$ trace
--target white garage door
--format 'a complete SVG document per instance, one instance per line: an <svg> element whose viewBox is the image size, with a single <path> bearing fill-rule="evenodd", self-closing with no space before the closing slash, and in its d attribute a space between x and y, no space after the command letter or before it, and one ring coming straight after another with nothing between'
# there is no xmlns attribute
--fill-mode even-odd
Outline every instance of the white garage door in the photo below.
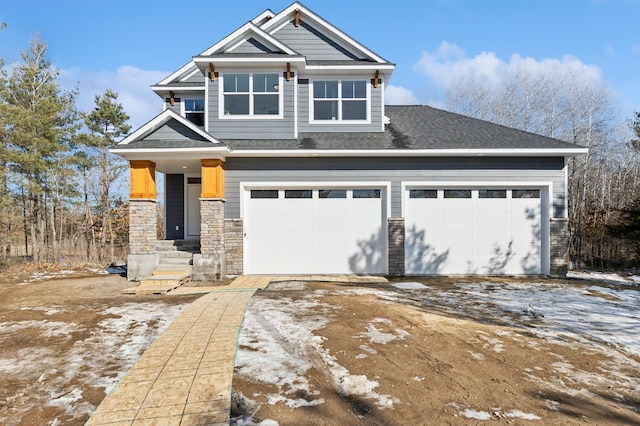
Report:
<svg viewBox="0 0 640 426"><path fill-rule="evenodd" d="M310 188L306 189L247 189L245 196L244 222L245 230L245 274L386 274L386 237L385 191L381 189Z"/></svg>
<svg viewBox="0 0 640 426"><path fill-rule="evenodd" d="M427 275L434 274L542 274L541 259L542 224L541 219L541 189L453 189L409 188L405 195L406 212L405 217L405 270L407 274Z"/></svg>

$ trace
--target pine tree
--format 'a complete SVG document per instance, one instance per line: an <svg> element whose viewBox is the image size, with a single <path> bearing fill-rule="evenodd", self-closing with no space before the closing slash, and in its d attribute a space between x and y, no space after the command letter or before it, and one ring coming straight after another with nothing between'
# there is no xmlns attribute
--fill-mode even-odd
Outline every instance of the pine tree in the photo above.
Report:
<svg viewBox="0 0 640 426"><path fill-rule="evenodd" d="M73 133L77 130L77 113L75 107L76 91L63 92L58 85L59 72L47 58L47 46L37 35L32 39L29 49L21 53L21 61L12 69L4 87L0 88L0 102L5 104L6 130L6 161L12 172L16 174L21 191L24 195L25 212L24 217L25 231L30 235L30 249L33 261L38 263L48 252L46 242L51 241L56 255L55 223L48 223L47 210L52 180L59 176L65 162L60 160L74 143Z"/></svg>
<svg viewBox="0 0 640 426"><path fill-rule="evenodd" d="M117 102L118 94L108 89L104 94L95 96L95 107L90 113L86 115L84 121L90 133L83 136L82 140L85 145L98 152L93 161L98 165L100 176L100 181L98 215L102 221L100 228L100 258L104 260L104 252L108 237L110 249L110 263L115 261L115 252L114 247L116 239L113 228L113 215L110 197L111 189L114 183L121 175L125 167L124 163L109 153L108 149L131 130L131 126L127 124L129 117L125 112L123 106Z"/></svg>

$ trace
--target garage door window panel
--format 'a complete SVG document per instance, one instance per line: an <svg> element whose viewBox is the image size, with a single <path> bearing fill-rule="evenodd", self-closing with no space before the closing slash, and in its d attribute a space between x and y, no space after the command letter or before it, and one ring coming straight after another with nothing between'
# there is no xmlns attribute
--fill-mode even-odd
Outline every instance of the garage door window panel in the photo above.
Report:
<svg viewBox="0 0 640 426"><path fill-rule="evenodd" d="M409 197L412 199L437 199L438 195L437 190L425 189L410 189L409 192Z"/></svg>
<svg viewBox="0 0 640 426"><path fill-rule="evenodd" d="M471 197L472 191L467 189L447 189L449 190L444 190L444 198L447 199L470 199Z"/></svg>
<svg viewBox="0 0 640 426"><path fill-rule="evenodd" d="M327 190L319 190L319 198L322 199L343 199L347 198L346 194L347 192L346 190L340 189L331 189Z"/></svg>
<svg viewBox="0 0 640 426"><path fill-rule="evenodd" d="M360 189L356 190L353 190L353 198L356 199L369 199L373 198L378 199L381 197L381 190L377 189Z"/></svg>
<svg viewBox="0 0 640 426"><path fill-rule="evenodd" d="M285 190L285 198L288 199L311 199L312 197L312 190Z"/></svg>
<svg viewBox="0 0 640 426"><path fill-rule="evenodd" d="M278 190L251 190L250 194L252 199L277 199L279 194L278 195Z"/></svg>

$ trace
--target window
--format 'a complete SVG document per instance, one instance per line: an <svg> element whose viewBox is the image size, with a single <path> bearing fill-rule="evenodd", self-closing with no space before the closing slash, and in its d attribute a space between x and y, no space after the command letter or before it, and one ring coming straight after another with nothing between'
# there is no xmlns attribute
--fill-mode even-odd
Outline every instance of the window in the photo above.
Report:
<svg viewBox="0 0 640 426"><path fill-rule="evenodd" d="M437 190L417 189L411 189L410 188L409 193L410 198L437 198Z"/></svg>
<svg viewBox="0 0 640 426"><path fill-rule="evenodd" d="M379 189L361 189L357 190L353 190L353 197L354 199L363 198L380 198L381 192Z"/></svg>
<svg viewBox="0 0 640 426"><path fill-rule="evenodd" d="M293 198L297 199L304 198L312 198L312 190L285 190L285 198L291 199Z"/></svg>
<svg viewBox="0 0 640 426"><path fill-rule="evenodd" d="M506 198L506 190L501 190L493 189L491 190L479 190L478 192L479 198Z"/></svg>
<svg viewBox="0 0 640 426"><path fill-rule="evenodd" d="M251 198L254 199L277 199L278 197L278 190L251 190Z"/></svg>
<svg viewBox="0 0 640 426"><path fill-rule="evenodd" d="M513 190L512 193L512 198L540 198L540 190L534 189L520 189L518 190Z"/></svg>
<svg viewBox="0 0 640 426"><path fill-rule="evenodd" d="M328 120L353 121L356 120L367 120L368 103L367 94L367 82L363 80L317 80L313 82L313 120L323 121Z"/></svg>
<svg viewBox="0 0 640 426"><path fill-rule="evenodd" d="M280 88L279 75L274 73L257 73L253 74L243 73L224 73L223 78L223 110L225 116L276 116L280 114Z"/></svg>
<svg viewBox="0 0 640 426"><path fill-rule="evenodd" d="M338 189L331 189L327 190L319 190L319 198L323 199L328 198L346 198L346 190Z"/></svg>
<svg viewBox="0 0 640 426"><path fill-rule="evenodd" d="M184 99L184 114L185 118L198 126L204 126L204 99Z"/></svg>
<svg viewBox="0 0 640 426"><path fill-rule="evenodd" d="M456 189L452 190L444 190L444 198L471 198L471 190L459 189Z"/></svg>

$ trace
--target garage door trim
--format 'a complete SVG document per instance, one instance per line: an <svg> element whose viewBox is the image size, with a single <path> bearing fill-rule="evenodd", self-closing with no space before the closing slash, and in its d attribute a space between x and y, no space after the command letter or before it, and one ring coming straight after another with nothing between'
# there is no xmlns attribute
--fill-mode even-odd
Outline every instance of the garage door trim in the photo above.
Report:
<svg viewBox="0 0 640 426"><path fill-rule="evenodd" d="M474 190L483 189L540 189L541 217L541 240L540 244L541 254L541 264L540 266L542 274L549 274L550 270L550 233L549 218L552 217L552 210L551 196L553 193L553 183L548 181L406 181L401 184L402 193L401 200L401 207L402 217L406 217L406 209L409 190L414 188L443 190L444 189L470 189Z"/></svg>
<svg viewBox="0 0 640 426"><path fill-rule="evenodd" d="M240 199L240 215L244 222L247 220L248 208L252 190L263 190L267 189L288 190L313 189L311 190L326 189L345 189L349 190L366 189L378 189L382 190L382 204L383 214L381 235L384 239L381 249L382 262L383 273L388 273L388 252L387 229L387 220L390 216L391 206L391 181L330 181L322 180L324 181L285 182L281 181L241 182L240 187L241 194ZM243 250L243 260L245 267L245 272L250 270L250 262L248 250ZM244 240L246 244L246 223L245 225Z"/></svg>

